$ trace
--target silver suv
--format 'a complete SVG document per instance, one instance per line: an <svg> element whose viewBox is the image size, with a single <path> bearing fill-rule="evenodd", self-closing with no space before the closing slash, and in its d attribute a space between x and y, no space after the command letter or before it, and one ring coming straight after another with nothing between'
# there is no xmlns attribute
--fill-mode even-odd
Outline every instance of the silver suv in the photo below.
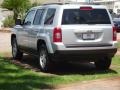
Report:
<svg viewBox="0 0 120 90"><path fill-rule="evenodd" d="M12 53L14 59L21 59L24 53L32 54L33 55L39 57L39 64L42 71L49 71L53 65L54 62L73 61L78 61L82 62L84 61L95 62L96 68L104 70L109 68L112 58L115 54L117 50L116 43L117 43L116 38L117 40L116 33L116 29L113 24L112 19L109 12L108 11L105 6L97 5L92 5L72 4L68 4L70 3L64 4L60 3L58 4L48 4L36 7L31 8L28 12L24 20L22 21L18 19L15 26L12 31L11 37Z"/></svg>

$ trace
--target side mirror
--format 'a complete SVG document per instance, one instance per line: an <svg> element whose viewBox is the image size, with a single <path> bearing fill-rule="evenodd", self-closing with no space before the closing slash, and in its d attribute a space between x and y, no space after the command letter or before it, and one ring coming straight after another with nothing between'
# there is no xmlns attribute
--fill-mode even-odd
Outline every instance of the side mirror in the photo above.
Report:
<svg viewBox="0 0 120 90"><path fill-rule="evenodd" d="M22 23L21 19L17 19L15 22L16 25L22 25Z"/></svg>

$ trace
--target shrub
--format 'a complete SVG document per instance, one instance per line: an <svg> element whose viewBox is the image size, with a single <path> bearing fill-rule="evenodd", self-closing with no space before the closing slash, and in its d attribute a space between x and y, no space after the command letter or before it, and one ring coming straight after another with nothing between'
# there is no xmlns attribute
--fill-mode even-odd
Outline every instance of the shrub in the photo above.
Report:
<svg viewBox="0 0 120 90"><path fill-rule="evenodd" d="M16 24L15 23L13 16L8 16L3 22L3 26L6 27L12 27Z"/></svg>
<svg viewBox="0 0 120 90"><path fill-rule="evenodd" d="M14 16L14 20L16 20L17 19L19 14L23 14L26 10L28 10L31 5L30 0L3 0L2 5L1 3L2 8L7 8L9 10L13 10Z"/></svg>

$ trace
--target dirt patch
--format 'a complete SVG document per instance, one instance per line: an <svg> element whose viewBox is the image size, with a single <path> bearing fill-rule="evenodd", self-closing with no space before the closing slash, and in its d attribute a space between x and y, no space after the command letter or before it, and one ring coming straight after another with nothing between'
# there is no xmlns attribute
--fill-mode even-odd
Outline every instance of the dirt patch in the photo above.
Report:
<svg viewBox="0 0 120 90"><path fill-rule="evenodd" d="M0 28L0 32L6 33L10 33L12 29L13 28L2 28L1 30Z"/></svg>
<svg viewBox="0 0 120 90"><path fill-rule="evenodd" d="M0 53L12 52L11 51L11 39L10 36L11 38L11 33L4 33L0 32Z"/></svg>
<svg viewBox="0 0 120 90"><path fill-rule="evenodd" d="M85 81L81 83L79 83L68 85L64 85L60 86L57 88L55 89L60 90L120 90L120 77L115 77L113 78L105 79L97 80L89 81Z"/></svg>

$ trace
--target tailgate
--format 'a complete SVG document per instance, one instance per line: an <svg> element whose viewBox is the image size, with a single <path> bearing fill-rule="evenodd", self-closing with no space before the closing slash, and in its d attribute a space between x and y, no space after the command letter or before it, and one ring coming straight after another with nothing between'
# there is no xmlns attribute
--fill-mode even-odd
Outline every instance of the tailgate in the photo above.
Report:
<svg viewBox="0 0 120 90"><path fill-rule="evenodd" d="M112 44L112 37L113 37L111 21L107 10L105 9L97 9L90 6L91 7L83 7L85 6L79 8L73 9L65 9L63 10L62 25L62 33L63 43L67 46L81 46L85 47L100 46L111 46Z"/></svg>
<svg viewBox="0 0 120 90"><path fill-rule="evenodd" d="M80 26L76 25L71 26L67 25L69 26L62 26L62 35L63 43L67 46L80 46L87 47L91 46L89 47L96 46L107 46L112 45L112 26L110 25L78 25Z"/></svg>

